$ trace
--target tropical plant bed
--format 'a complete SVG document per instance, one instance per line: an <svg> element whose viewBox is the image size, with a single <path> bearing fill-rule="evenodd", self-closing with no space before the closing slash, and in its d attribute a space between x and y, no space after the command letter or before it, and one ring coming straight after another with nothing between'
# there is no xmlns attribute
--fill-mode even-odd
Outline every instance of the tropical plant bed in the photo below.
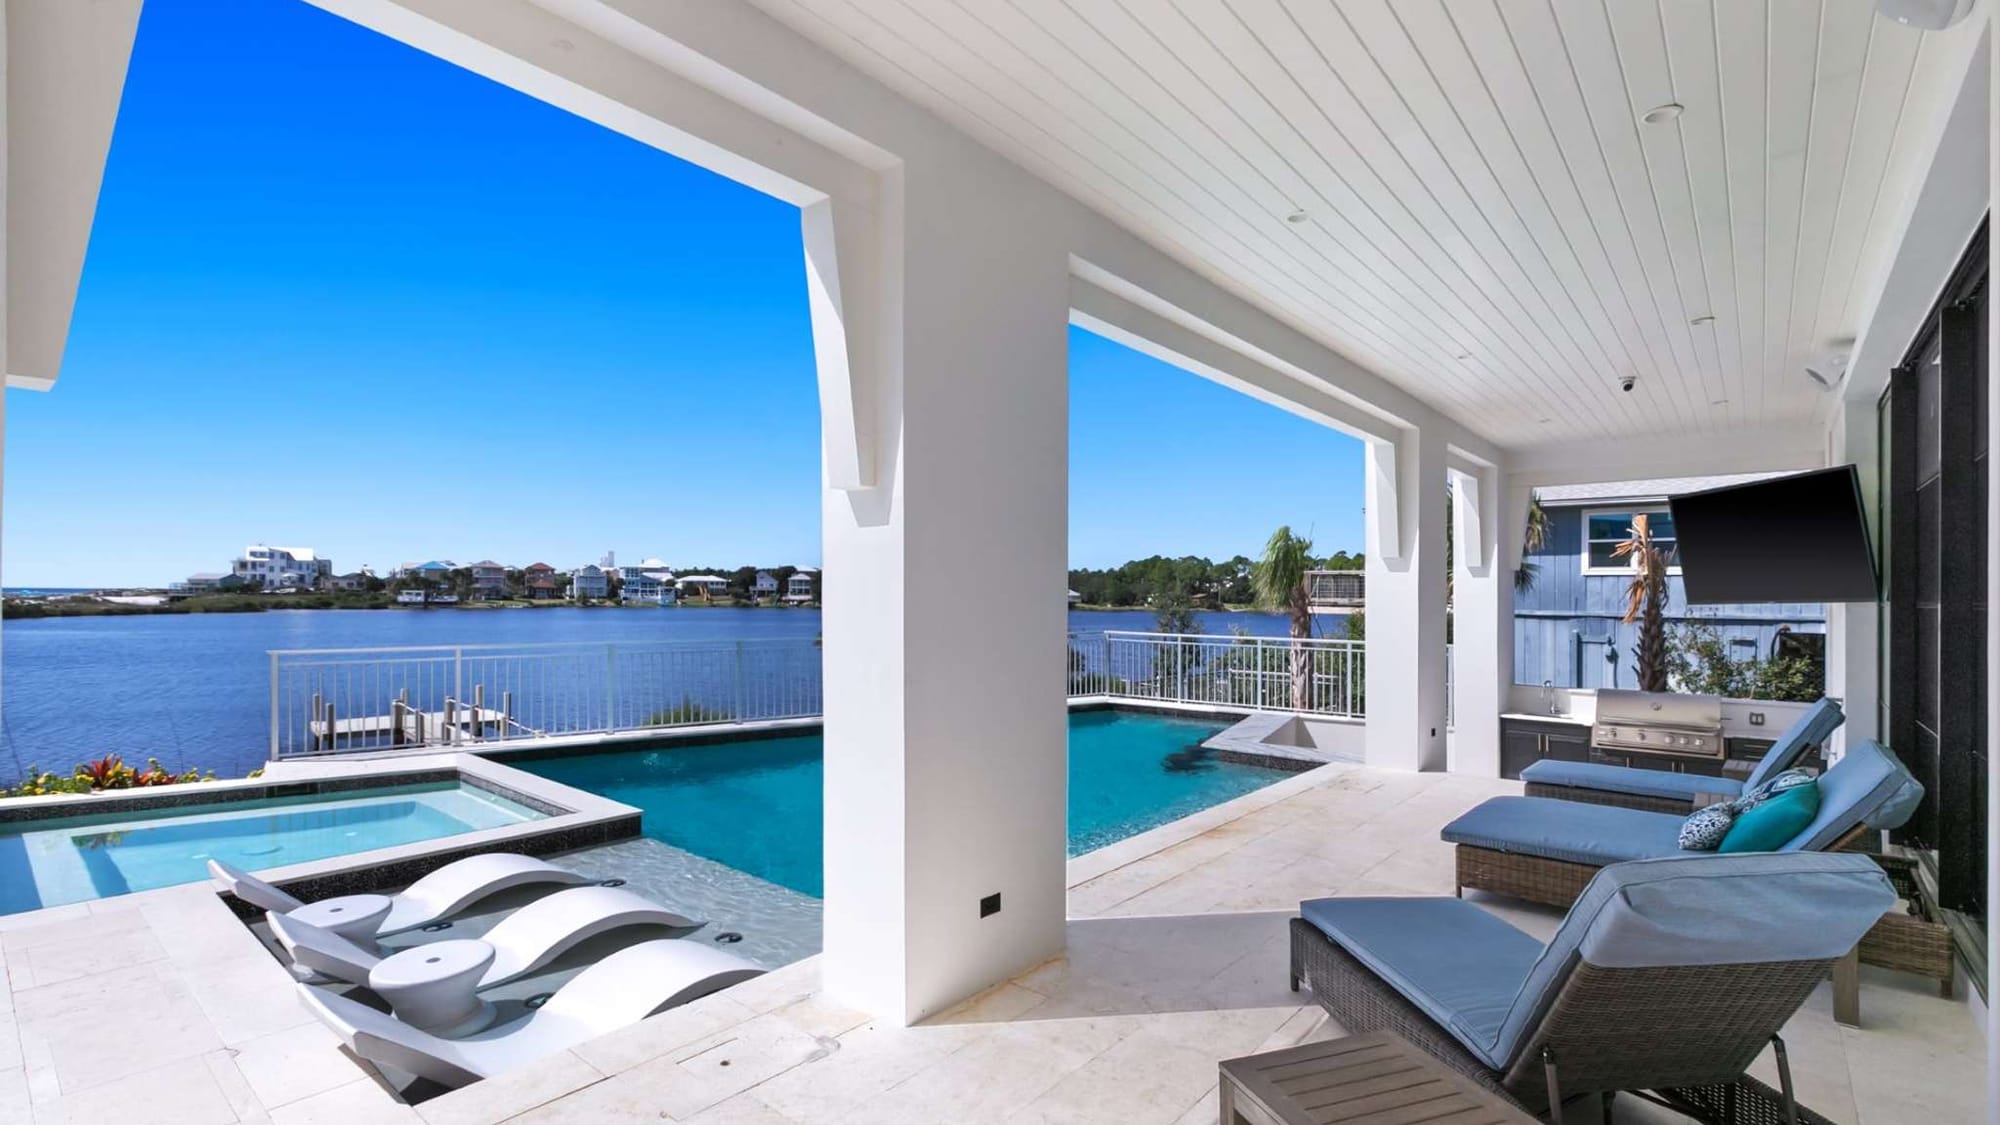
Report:
<svg viewBox="0 0 2000 1125"><path fill-rule="evenodd" d="M67 776L41 770L31 765L25 778L14 786L0 787L0 797L77 795L211 781L215 779L212 771L205 772L192 769L177 774L167 770L154 758L149 758L147 767L143 771L125 764L119 756L112 755L90 762L80 764Z"/></svg>

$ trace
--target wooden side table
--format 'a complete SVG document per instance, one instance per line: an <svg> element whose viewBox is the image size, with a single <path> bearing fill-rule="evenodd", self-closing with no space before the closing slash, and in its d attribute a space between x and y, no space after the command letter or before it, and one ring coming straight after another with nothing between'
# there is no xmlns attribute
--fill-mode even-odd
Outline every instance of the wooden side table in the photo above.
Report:
<svg viewBox="0 0 2000 1125"><path fill-rule="evenodd" d="M1223 1061L1219 1065L1220 1123L1226 1125L1404 1125L1409 1122L1448 1119L1455 1125L1535 1125L1534 1118L1391 1032L1375 1032Z"/></svg>

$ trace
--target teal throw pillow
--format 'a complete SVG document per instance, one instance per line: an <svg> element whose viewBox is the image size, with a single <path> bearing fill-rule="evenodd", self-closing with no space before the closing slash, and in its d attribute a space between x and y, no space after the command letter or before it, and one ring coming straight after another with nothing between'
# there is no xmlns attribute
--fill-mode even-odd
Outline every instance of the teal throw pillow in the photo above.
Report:
<svg viewBox="0 0 2000 1125"><path fill-rule="evenodd" d="M1779 850L1812 823L1819 809L1820 794L1816 783L1793 786L1740 813L1718 849L1721 853L1768 852Z"/></svg>
<svg viewBox="0 0 2000 1125"><path fill-rule="evenodd" d="M1785 791L1799 786L1815 784L1816 776L1806 769L1792 768L1781 772L1742 795L1736 802L1738 812L1745 811Z"/></svg>

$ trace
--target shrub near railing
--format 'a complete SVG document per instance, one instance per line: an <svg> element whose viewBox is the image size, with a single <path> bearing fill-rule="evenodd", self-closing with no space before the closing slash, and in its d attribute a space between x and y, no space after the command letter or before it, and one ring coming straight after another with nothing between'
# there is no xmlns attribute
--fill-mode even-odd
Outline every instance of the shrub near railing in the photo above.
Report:
<svg viewBox="0 0 2000 1125"><path fill-rule="evenodd" d="M65 777L30 766L27 777L15 785L0 789L0 797L16 797L75 794L215 781L214 772L191 769L177 775L163 768L156 758L149 758L147 768L142 771L125 764L119 756L114 755L77 765L70 775Z"/></svg>

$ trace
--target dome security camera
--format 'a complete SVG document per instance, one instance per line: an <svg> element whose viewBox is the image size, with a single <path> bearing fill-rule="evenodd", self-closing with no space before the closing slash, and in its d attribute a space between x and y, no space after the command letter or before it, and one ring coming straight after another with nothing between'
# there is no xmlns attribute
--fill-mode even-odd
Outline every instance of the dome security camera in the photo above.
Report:
<svg viewBox="0 0 2000 1125"><path fill-rule="evenodd" d="M1634 389L1636 382L1636 376L1632 375L1624 375L1619 380L1619 386L1622 391L1629 393Z"/></svg>

